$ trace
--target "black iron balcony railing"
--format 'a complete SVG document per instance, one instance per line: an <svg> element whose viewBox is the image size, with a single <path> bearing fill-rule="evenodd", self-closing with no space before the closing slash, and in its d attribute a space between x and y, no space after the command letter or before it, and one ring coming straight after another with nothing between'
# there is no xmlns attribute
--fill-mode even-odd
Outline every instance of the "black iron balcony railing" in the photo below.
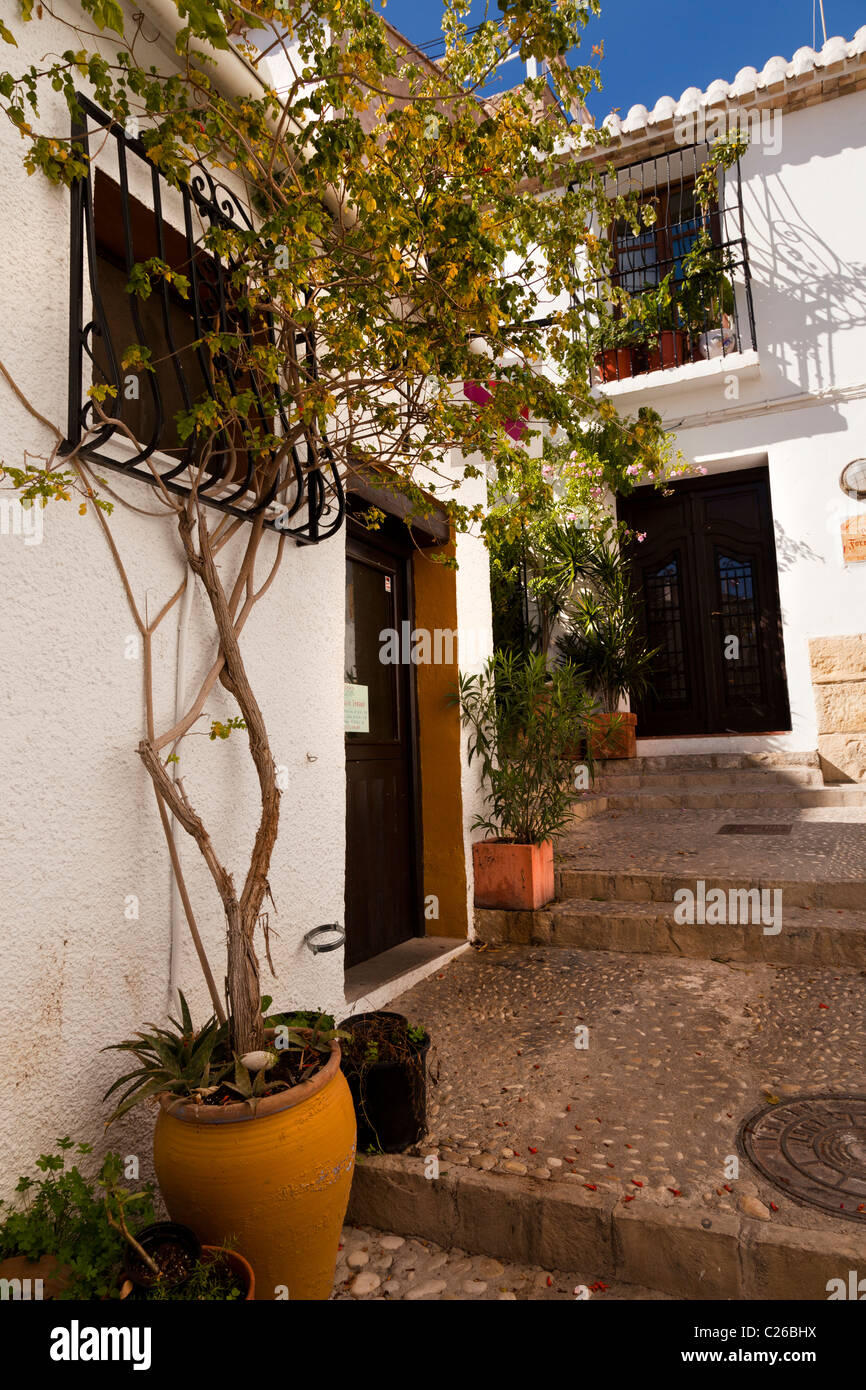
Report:
<svg viewBox="0 0 866 1390"><path fill-rule="evenodd" d="M709 156L707 146L692 145L620 168L608 181L610 198L632 195L640 206L652 206L655 215L652 223L635 226L623 217L609 229L611 272L584 285L583 307L586 312L586 342L592 354L594 382L605 383L740 352L757 346L747 241L745 235L739 160L728 172L718 171L718 197L710 208L700 206L695 193L695 179ZM613 286L629 297L614 308L614 317L594 318L593 308L611 304Z"/></svg>
<svg viewBox="0 0 866 1390"><path fill-rule="evenodd" d="M71 189L71 267L68 420L64 452L77 447L85 459L181 495L189 495L193 474L201 500L233 516L248 519L263 511L265 525L310 545L336 533L345 518L344 488L325 440L317 440L319 466L312 466L306 443L295 445L266 490L260 484L268 448L276 450L273 439L288 433L289 423L279 391L264 389L243 365L255 345L276 345L274 318L265 312L253 320L231 289L238 268L229 255L216 255L205 242L208 230L250 228L251 220L232 192L200 165L188 183L175 189L148 158L143 142L114 122L86 97L78 96L81 118L73 123L73 138L87 159L88 172ZM227 393L252 392L251 428L228 426L211 442L204 460L195 434L184 441L175 420L201 400L218 400ZM127 290L134 266L155 258L189 281L185 298L172 289L172 277L158 276L151 295L143 300ZM295 334L295 354L303 372L316 375L314 335ZM123 353L135 343L147 349L156 370L123 370ZM240 345L237 355L208 348L208 335L230 335ZM87 378L115 389L99 409L86 392ZM97 168L89 163L91 130L98 132L100 151Z"/></svg>

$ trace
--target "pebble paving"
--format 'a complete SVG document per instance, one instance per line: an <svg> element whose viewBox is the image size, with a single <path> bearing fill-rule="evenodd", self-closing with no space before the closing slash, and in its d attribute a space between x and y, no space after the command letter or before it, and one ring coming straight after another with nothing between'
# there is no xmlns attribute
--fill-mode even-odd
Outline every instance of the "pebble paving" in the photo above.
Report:
<svg viewBox="0 0 866 1390"><path fill-rule="evenodd" d="M622 1203L678 1204L820 1229L835 1217L795 1203L739 1158L739 1177L732 1176L739 1122L758 1107L801 1093L866 1093L866 971L732 963L550 948L503 946L471 950L388 1006L429 1027L434 1041L428 1102L429 1131L416 1156L438 1155L440 1168L473 1166L509 1181L520 1178L618 1194Z"/></svg>
<svg viewBox="0 0 866 1390"><path fill-rule="evenodd" d="M343 1231L332 1298L336 1300L358 1299L372 1301L570 1301L591 1299L616 1300L666 1300L667 1295L603 1278L595 1271L567 1272L507 1263L454 1248L446 1251L431 1242L368 1229L347 1227Z"/></svg>

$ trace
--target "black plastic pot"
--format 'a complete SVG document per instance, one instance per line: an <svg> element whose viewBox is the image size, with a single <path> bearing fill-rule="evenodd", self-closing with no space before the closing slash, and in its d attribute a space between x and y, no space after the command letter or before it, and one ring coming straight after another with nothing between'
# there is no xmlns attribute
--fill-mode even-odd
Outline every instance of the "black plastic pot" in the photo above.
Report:
<svg viewBox="0 0 866 1390"><path fill-rule="evenodd" d="M354 1103L358 1130L357 1143L359 1151L402 1152L420 1141L426 1130L426 1060L431 1038L427 1035L422 1043L414 1044L406 1037L406 1045L411 1055L405 1059L358 1063L344 1052L342 1064ZM405 1016L387 1010L353 1016L339 1025L340 1029L361 1037L388 1022L405 1030L408 1026Z"/></svg>
<svg viewBox="0 0 866 1390"><path fill-rule="evenodd" d="M191 1263L187 1274L178 1278L163 1281L166 1288L180 1287L188 1281L201 1257L202 1249L200 1241L191 1229L181 1224L169 1221L151 1224L135 1234L135 1238L145 1251L152 1256L154 1251L167 1242L174 1244L190 1257ZM132 1247L127 1245L124 1256L124 1270L128 1278L139 1287L150 1288L155 1281L153 1274L146 1266L142 1269L140 1259Z"/></svg>

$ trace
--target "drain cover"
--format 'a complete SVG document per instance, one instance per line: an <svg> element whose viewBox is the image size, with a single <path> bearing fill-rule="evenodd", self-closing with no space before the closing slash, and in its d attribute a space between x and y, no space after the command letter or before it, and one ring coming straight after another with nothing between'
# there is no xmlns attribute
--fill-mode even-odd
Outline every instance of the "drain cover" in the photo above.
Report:
<svg viewBox="0 0 866 1390"><path fill-rule="evenodd" d="M756 1169L798 1203L816 1206L841 1216L866 1222L866 1096L818 1096L806 1097L760 1110L743 1122L740 1133L740 1145Z"/></svg>
<svg viewBox="0 0 866 1390"><path fill-rule="evenodd" d="M724 825L719 829L718 834L743 835L789 835L792 829L792 824L788 823L734 823Z"/></svg>

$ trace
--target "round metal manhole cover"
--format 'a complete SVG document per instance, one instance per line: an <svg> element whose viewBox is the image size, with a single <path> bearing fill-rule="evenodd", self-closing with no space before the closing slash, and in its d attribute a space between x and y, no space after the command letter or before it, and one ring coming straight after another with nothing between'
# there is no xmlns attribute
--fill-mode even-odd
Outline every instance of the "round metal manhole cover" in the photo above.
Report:
<svg viewBox="0 0 866 1390"><path fill-rule="evenodd" d="M866 1222L866 1095L805 1097L759 1110L744 1121L740 1131L740 1144L746 1155L761 1173L796 1202L816 1206L841 1216Z"/></svg>

